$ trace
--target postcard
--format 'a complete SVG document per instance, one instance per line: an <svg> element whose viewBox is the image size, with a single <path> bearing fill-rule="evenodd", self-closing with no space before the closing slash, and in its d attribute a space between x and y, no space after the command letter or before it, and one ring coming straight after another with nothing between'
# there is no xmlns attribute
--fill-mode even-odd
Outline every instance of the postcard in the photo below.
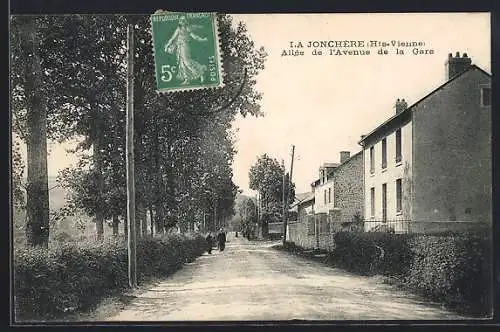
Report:
<svg viewBox="0 0 500 332"><path fill-rule="evenodd" d="M12 164L13 320L16 324L71 322L91 323L252 322L427 321L492 319L492 277L491 30L489 13L397 13L231 14L159 10L141 15L11 15L10 28L11 160Z"/></svg>

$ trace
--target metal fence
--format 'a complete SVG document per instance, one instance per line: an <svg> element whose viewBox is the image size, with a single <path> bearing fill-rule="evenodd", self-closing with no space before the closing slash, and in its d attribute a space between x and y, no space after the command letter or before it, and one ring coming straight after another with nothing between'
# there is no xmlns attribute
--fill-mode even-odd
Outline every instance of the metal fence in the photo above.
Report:
<svg viewBox="0 0 500 332"><path fill-rule="evenodd" d="M412 231L410 226L411 220L385 220L387 221L379 220L364 220L364 228L365 232L381 231L388 232L393 232L397 234L402 234L409 233Z"/></svg>
<svg viewBox="0 0 500 332"><path fill-rule="evenodd" d="M369 232L377 231L392 232L398 234L418 233L427 234L447 232L457 232L468 231L491 227L491 225L482 222L472 221L423 221L401 220L389 220L385 221L379 220L364 220L364 231Z"/></svg>
<svg viewBox="0 0 500 332"><path fill-rule="evenodd" d="M332 222L318 216L313 216L299 221L289 222L287 230L287 241L290 241L304 248L317 248L326 250L330 250L335 246L334 239L336 233L344 231L367 232L388 232L396 234L424 234L428 235L452 232L467 232L492 229L490 224L474 221L426 221L398 220L366 220L360 223L346 223ZM329 227L322 226L326 222Z"/></svg>

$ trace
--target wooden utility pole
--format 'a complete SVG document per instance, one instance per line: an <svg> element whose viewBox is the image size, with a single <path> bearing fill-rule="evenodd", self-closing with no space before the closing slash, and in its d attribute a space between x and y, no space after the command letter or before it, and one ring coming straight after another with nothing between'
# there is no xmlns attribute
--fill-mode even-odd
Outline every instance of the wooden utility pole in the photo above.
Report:
<svg viewBox="0 0 500 332"><path fill-rule="evenodd" d="M285 204L285 209L284 216L285 214L284 223L284 228L283 245L285 245L286 241L287 232L288 218L288 214L291 188L293 172L294 157L295 145L292 145L291 165L290 170L289 185L287 185L287 192Z"/></svg>
<svg viewBox="0 0 500 332"><path fill-rule="evenodd" d="M135 185L134 162L134 74L134 24L129 19L127 27L127 92L126 123L126 162L127 166L126 170L127 192L127 212L128 234L128 266L129 286L133 288L137 287L136 241L136 234L137 228L135 222Z"/></svg>

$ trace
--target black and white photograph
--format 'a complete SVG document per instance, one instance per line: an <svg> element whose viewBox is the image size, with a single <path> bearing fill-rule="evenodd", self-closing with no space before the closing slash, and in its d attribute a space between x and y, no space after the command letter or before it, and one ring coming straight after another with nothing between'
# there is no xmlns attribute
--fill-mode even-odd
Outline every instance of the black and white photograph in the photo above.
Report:
<svg viewBox="0 0 500 332"><path fill-rule="evenodd" d="M493 319L493 242L491 14L487 12L384 13L295 13L237 14L213 12L178 12L160 8L143 14L14 14L9 17L10 168L11 244L11 325L60 323L111 324L194 322L469 321Z"/></svg>

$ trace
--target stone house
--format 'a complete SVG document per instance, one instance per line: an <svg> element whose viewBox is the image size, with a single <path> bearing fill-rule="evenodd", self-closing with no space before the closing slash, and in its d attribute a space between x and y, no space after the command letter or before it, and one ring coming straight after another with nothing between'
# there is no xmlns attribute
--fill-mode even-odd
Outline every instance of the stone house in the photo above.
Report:
<svg viewBox="0 0 500 332"><path fill-rule="evenodd" d="M364 164L365 229L369 229L381 223L394 222L396 232L424 231L437 227L466 227L473 221L491 223L492 217L491 115L491 75L472 63L468 55L449 54L446 64L447 76L443 84L409 107L403 99L396 101L396 114L360 139L360 144L363 148Z"/></svg>
<svg viewBox="0 0 500 332"><path fill-rule="evenodd" d="M351 157L350 151L340 151L340 163L332 163L323 165L320 169L320 181L313 184L313 190L315 194L315 202L314 206L315 214L315 232L318 244L330 241L331 233L343 229L345 225L351 222L355 214L363 215L363 205L364 201L363 188L363 153L360 151Z"/></svg>
<svg viewBox="0 0 500 332"><path fill-rule="evenodd" d="M316 248L329 249L333 243L332 238L334 232L343 228L345 223L349 223L357 213L362 217L364 200L363 193L363 155L361 151L351 157L350 152L343 150L340 154L340 163L326 163L319 168L319 178L311 184L311 191L309 195L292 207L297 209L297 221L290 224L287 239L307 248Z"/></svg>
<svg viewBox="0 0 500 332"><path fill-rule="evenodd" d="M364 183L363 178L364 170L363 155L362 150L351 156L347 150L341 153L341 164L335 170L333 174L333 179L335 191L334 194L334 207L329 212L330 218L330 223L334 223L339 224L343 227L352 222L358 217L362 220L364 213Z"/></svg>

